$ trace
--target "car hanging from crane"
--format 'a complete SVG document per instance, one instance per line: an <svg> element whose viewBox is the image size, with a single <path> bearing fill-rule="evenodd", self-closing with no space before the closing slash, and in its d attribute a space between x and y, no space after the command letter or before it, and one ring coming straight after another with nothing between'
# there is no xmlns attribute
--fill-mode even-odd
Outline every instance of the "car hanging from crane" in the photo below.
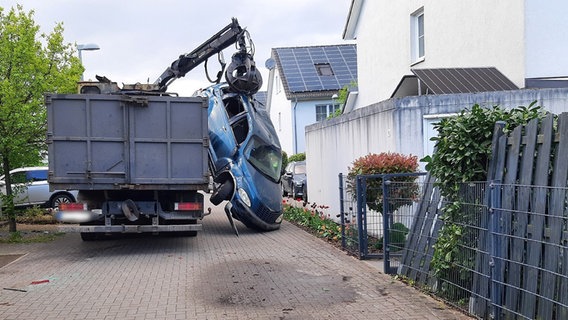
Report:
<svg viewBox="0 0 568 320"><path fill-rule="evenodd" d="M83 94L105 94L135 96L164 96L173 95L167 91L170 84L204 62L207 77L213 85L195 92L194 96L205 99L208 109L208 166L213 181L210 200L213 205L219 205L225 201L225 211L236 234L239 235L233 219L241 221L246 227L261 231L279 230L282 219L282 202L280 182L282 155L280 143L266 108L254 97L262 85L262 78L254 60L254 45L247 30L241 27L235 17L232 22L188 54L181 54L152 84L125 84L120 89L116 84L105 77L97 76L98 82L80 82L79 92ZM206 62L216 54L222 68L213 79L209 75ZM236 45L236 51L227 67L224 61L222 51L232 45Z"/></svg>

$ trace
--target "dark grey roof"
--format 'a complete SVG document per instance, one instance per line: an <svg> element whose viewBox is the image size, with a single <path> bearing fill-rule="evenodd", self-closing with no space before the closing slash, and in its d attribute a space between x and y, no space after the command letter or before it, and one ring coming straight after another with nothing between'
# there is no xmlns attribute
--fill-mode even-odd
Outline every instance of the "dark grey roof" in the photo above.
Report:
<svg viewBox="0 0 568 320"><path fill-rule="evenodd" d="M272 49L272 55L276 62L281 78L287 98L317 96L321 93L327 95L331 91L335 92L354 81L357 81L357 62L356 45L350 44L346 45L337 45L298 47L276 48ZM324 66L326 68L327 64L331 67L332 75L320 75L318 68Z"/></svg>
<svg viewBox="0 0 568 320"><path fill-rule="evenodd" d="M449 68L427 69L410 69L429 90L429 93L438 94L467 93L512 90L520 89L509 79L494 67L486 67L482 68Z"/></svg>
<svg viewBox="0 0 568 320"><path fill-rule="evenodd" d="M263 106L266 106L267 91L258 91L254 96L259 103Z"/></svg>

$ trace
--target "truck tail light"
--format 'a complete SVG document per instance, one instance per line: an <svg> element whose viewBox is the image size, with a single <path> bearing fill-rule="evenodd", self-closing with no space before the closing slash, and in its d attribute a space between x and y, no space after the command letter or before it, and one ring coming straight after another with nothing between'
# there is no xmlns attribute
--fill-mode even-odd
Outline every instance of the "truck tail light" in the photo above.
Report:
<svg viewBox="0 0 568 320"><path fill-rule="evenodd" d="M201 203L197 202L178 202L180 203L175 203L174 208L175 211L191 211L202 210L203 207Z"/></svg>
<svg viewBox="0 0 568 320"><path fill-rule="evenodd" d="M87 208L86 204L82 203L62 203L60 204L59 205L59 210L62 211L76 211L87 210Z"/></svg>

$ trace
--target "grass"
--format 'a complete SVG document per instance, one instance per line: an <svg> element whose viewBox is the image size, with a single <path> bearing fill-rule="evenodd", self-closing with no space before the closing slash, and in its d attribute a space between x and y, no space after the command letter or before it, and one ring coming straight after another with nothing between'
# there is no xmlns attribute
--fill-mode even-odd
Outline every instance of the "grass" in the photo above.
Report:
<svg viewBox="0 0 568 320"><path fill-rule="evenodd" d="M0 243L8 244L25 243L37 243L50 242L65 234L61 232L34 231L17 231L15 232L1 232Z"/></svg>
<svg viewBox="0 0 568 320"><path fill-rule="evenodd" d="M63 235L65 233L45 230L47 225L55 224L56 222L50 210L36 207L32 207L16 211L17 232L9 232L7 222L0 229L0 243L8 244L25 243L34 243L49 242L54 240Z"/></svg>

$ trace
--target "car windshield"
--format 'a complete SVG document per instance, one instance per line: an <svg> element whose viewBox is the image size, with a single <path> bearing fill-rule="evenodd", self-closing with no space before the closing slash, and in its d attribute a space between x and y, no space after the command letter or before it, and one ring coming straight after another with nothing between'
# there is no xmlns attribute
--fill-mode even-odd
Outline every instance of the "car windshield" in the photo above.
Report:
<svg viewBox="0 0 568 320"><path fill-rule="evenodd" d="M304 164L299 164L294 167L294 174L306 174L306 165Z"/></svg>
<svg viewBox="0 0 568 320"><path fill-rule="evenodd" d="M252 164L255 168L275 182L279 181L281 170L282 160L280 151L273 146L265 143L257 137L253 136L247 146L245 154L248 162Z"/></svg>

